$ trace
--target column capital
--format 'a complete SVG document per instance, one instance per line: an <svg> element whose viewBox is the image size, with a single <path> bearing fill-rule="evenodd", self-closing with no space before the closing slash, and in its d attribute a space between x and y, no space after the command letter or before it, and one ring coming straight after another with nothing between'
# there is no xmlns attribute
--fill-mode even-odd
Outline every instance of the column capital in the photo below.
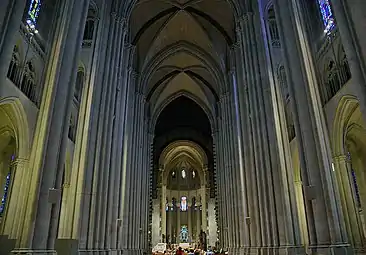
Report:
<svg viewBox="0 0 366 255"><path fill-rule="evenodd" d="M239 39L234 43L230 46L230 49L234 51L235 51L240 48L240 40Z"/></svg>
<svg viewBox="0 0 366 255"><path fill-rule="evenodd" d="M11 164L12 166L21 165L23 164L24 165L28 163L29 161L28 159L24 158L17 158L11 162Z"/></svg>
<svg viewBox="0 0 366 255"><path fill-rule="evenodd" d="M338 156L333 156L333 161L336 162L340 162L347 161L345 162L349 161L347 156L345 155L336 155Z"/></svg>
<svg viewBox="0 0 366 255"><path fill-rule="evenodd" d="M250 19L253 15L253 12L247 12L245 13L238 18L238 21L241 23L245 23L249 21L249 17Z"/></svg>
<svg viewBox="0 0 366 255"><path fill-rule="evenodd" d="M226 92L221 93L219 97L220 101L225 100L223 99L228 99L230 94L230 92L228 91L224 91Z"/></svg>

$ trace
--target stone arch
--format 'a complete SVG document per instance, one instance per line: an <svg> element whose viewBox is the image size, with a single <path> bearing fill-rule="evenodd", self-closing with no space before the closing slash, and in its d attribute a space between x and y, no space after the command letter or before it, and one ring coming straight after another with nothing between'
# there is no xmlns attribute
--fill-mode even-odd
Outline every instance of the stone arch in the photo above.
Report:
<svg viewBox="0 0 366 255"><path fill-rule="evenodd" d="M359 105L357 98L355 96L347 95L342 97L337 107L332 130L332 148L333 156L345 155L346 151L345 150L345 137L346 131L348 124L348 122L351 117L352 113L356 110Z"/></svg>
<svg viewBox="0 0 366 255"><path fill-rule="evenodd" d="M217 84L226 84L224 76L222 75L221 68L216 64L215 60L210 57L211 56L204 51L206 50L201 49L196 45L188 42L181 41L168 46L160 51L155 58L154 58L143 67L143 73L147 73L140 82L140 85L146 93L147 95L147 91L148 86L147 86L154 71L163 61L170 57L179 52L184 52L195 57L205 64L209 69L209 70L214 77Z"/></svg>
<svg viewBox="0 0 366 255"><path fill-rule="evenodd" d="M204 103L201 99L191 93L187 91L182 90L173 94L169 97L164 100L158 107L155 112L154 112L150 121L149 129L151 133L153 133L158 119L162 111L172 102L176 99L182 96L184 96L190 99L200 106L206 114L210 122L211 126L211 131L215 130L216 124L214 116L215 116L213 112L211 111L209 106Z"/></svg>
<svg viewBox="0 0 366 255"><path fill-rule="evenodd" d="M360 156L356 153L350 156L349 151L349 146L356 143L362 147L366 152L366 143L362 142L364 135L358 135L361 133L365 134L365 127L364 123L360 123L360 118L356 117L361 114L359 110L359 102L355 96L347 95L341 98L337 107L332 129L332 139L331 143L333 156L333 161L332 165L335 172L339 188L342 208L345 220L345 225L350 243L356 247L361 246L366 242L365 235L364 213L363 212L366 202L366 190L363 186L358 184L365 182L365 174L360 167ZM354 137L349 137L351 133L355 134L362 140L355 142ZM361 165L365 165L366 162L361 162Z"/></svg>
<svg viewBox="0 0 366 255"><path fill-rule="evenodd" d="M17 158L28 159L30 150L29 143L29 127L25 111L19 99L11 97L0 99L0 108L9 119L10 121L10 127L13 131L15 138L16 142Z"/></svg>
<svg viewBox="0 0 366 255"><path fill-rule="evenodd" d="M20 217L21 211L26 209L23 203L19 198L22 193L27 191L21 188L24 184L24 181L28 179L29 172L27 168L30 151L30 145L29 128L26 114L22 105L18 98L8 97L0 100L0 128L1 128L0 132L5 132L8 139L12 143L7 143L3 148L8 155L4 158L1 159L2 166L0 170L0 192L1 196L7 196L7 200L3 211L0 234L10 236L14 239L18 238L18 225L14 223L16 218ZM5 178L10 178L8 182L4 182ZM9 191L4 190L5 184Z"/></svg>

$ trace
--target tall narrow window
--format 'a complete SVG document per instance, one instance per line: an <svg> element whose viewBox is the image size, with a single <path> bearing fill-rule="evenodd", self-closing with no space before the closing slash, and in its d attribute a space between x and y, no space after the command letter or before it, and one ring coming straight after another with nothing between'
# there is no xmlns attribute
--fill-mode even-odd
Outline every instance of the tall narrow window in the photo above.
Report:
<svg viewBox="0 0 366 255"><path fill-rule="evenodd" d="M353 186L355 194L355 198L358 208L361 208L361 200L359 191L359 187L357 181L356 174L351 163L351 174ZM347 154L347 158L350 163L351 161L351 155L349 151Z"/></svg>
<svg viewBox="0 0 366 255"><path fill-rule="evenodd" d="M324 33L328 34L333 30L335 26L335 22L331 6L330 1L331 0L318 0L318 3L322 17L323 22L324 26Z"/></svg>
<svg viewBox="0 0 366 255"><path fill-rule="evenodd" d="M10 170L7 175L5 181L4 189L3 190L3 194L1 199L0 210L0 217L2 217L5 211L6 203L8 199L9 190L10 186L11 178L11 170ZM12 161L16 158L14 157L16 156L12 155L11 160Z"/></svg>
<svg viewBox="0 0 366 255"><path fill-rule="evenodd" d="M280 47L280 41L278 29L276 19L275 12L272 6L268 11L268 25L270 34L271 44L274 47Z"/></svg>
<svg viewBox="0 0 366 255"><path fill-rule="evenodd" d="M187 199L184 195L181 199L181 211L187 211Z"/></svg>
<svg viewBox="0 0 366 255"><path fill-rule="evenodd" d="M95 23L94 19L92 19L88 17L87 21L86 22L84 33L83 40L91 40L93 39L94 29L94 23Z"/></svg>
<svg viewBox="0 0 366 255"><path fill-rule="evenodd" d="M285 69L283 65L281 65L278 69L277 75L278 81L280 85L283 95L283 97L286 101L289 97L289 93L288 89L287 80Z"/></svg>
<svg viewBox="0 0 366 255"><path fill-rule="evenodd" d="M84 83L84 72L81 70L80 69L77 73L77 75L75 87L74 96L77 101L80 102L82 93L82 91Z"/></svg>
<svg viewBox="0 0 366 255"><path fill-rule="evenodd" d="M36 33L37 31L35 29L39 14L41 6L41 0L31 0L30 3L28 11L28 16L26 20L26 22L28 26L31 30L35 30Z"/></svg>
<svg viewBox="0 0 366 255"><path fill-rule="evenodd" d="M169 211L169 206L168 199L166 199L166 209L165 207L166 211Z"/></svg>
<svg viewBox="0 0 366 255"><path fill-rule="evenodd" d="M182 173L182 178L185 179L186 177L186 172L183 168L181 175Z"/></svg>

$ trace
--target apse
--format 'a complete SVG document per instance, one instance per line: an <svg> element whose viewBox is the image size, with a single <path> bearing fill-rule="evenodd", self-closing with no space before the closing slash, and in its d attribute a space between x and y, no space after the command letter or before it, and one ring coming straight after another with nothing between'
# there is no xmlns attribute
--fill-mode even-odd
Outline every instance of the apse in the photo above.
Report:
<svg viewBox="0 0 366 255"><path fill-rule="evenodd" d="M213 162L211 126L207 115L197 103L191 99L185 96L180 96L165 107L165 108L161 113L156 123L153 149L155 170L159 168L159 163L158 161L161 153L166 146L172 142L179 140L188 140L196 143L203 148L209 159L208 166L209 169L213 169ZM156 172L153 175L153 197L156 197L156 188L157 179ZM210 183L213 183L213 178L211 178Z"/></svg>

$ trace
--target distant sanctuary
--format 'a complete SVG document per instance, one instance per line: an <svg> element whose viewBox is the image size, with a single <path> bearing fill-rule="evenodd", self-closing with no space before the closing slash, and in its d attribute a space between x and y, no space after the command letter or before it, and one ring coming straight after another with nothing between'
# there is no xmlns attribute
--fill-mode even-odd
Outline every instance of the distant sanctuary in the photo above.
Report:
<svg viewBox="0 0 366 255"><path fill-rule="evenodd" d="M0 255L77 255L149 255L157 243L176 244L185 243L226 250L232 255L366 255L366 184L366 0L0 0Z"/></svg>

